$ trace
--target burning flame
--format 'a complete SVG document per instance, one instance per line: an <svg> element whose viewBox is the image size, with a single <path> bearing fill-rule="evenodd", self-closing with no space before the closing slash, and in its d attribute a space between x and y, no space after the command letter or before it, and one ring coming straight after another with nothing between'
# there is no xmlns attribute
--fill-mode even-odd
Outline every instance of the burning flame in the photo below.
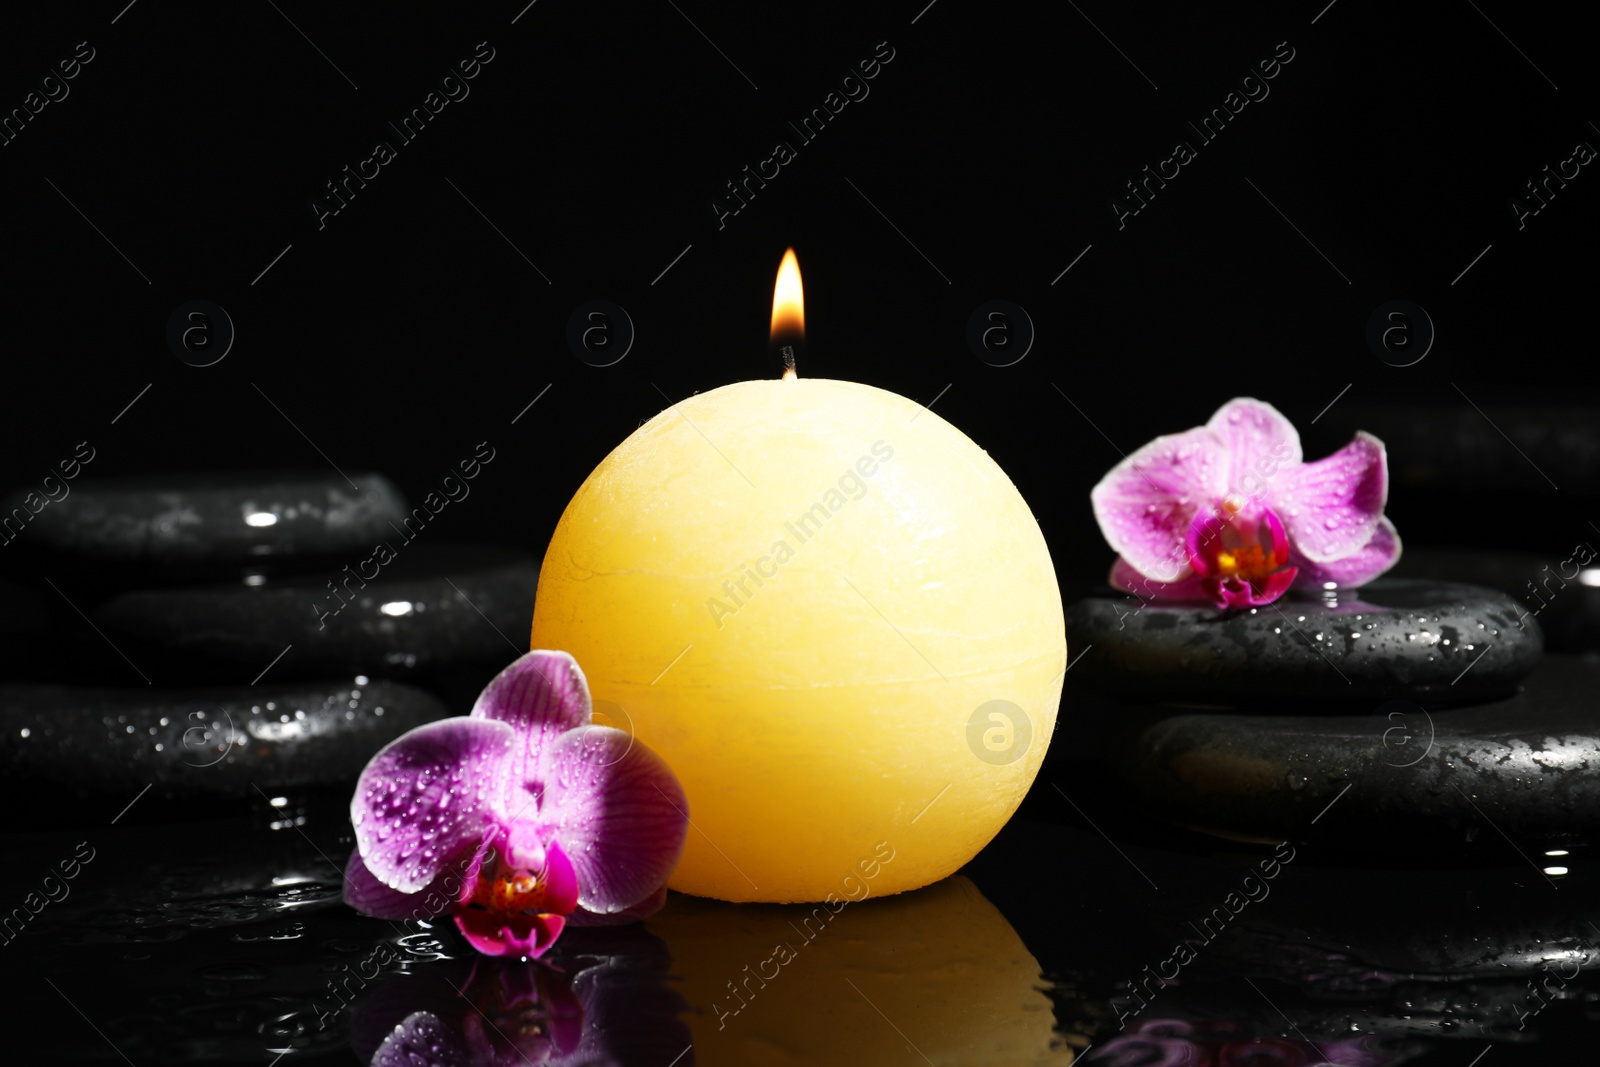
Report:
<svg viewBox="0 0 1600 1067"><path fill-rule="evenodd" d="M783 380L796 380L796 347L804 343L804 305L802 284L797 258L792 248L788 248L782 260L775 282L770 338L773 345L778 347L785 364Z"/></svg>
<svg viewBox="0 0 1600 1067"><path fill-rule="evenodd" d="M805 295L800 288L800 262L795 257L794 247L784 253L784 259L778 267L778 282L773 287L773 332L771 336L775 345L781 334L788 334L797 341L805 341Z"/></svg>

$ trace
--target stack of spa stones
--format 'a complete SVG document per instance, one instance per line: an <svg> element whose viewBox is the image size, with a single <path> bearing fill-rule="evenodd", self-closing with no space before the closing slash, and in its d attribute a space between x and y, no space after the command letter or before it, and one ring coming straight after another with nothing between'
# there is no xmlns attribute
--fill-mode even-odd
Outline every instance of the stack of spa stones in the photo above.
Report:
<svg viewBox="0 0 1600 1067"><path fill-rule="evenodd" d="M77 481L58 500L18 491L3 506L13 518L0 554L0 584L11 607L1 624L0 761L10 788L57 787L71 794L131 796L148 785L167 795L254 795L292 787L351 783L377 748L419 724L468 711L474 696L497 670L525 650L539 560L494 550L445 546L427 508L411 508L394 485L380 474L310 474L219 476L143 481Z"/></svg>
<svg viewBox="0 0 1600 1067"><path fill-rule="evenodd" d="M1575 582L1558 594L1570 605L1552 651L1528 603L1498 590L1429 577L1383 577L1360 589L1288 596L1265 607L1225 614L1208 604L1144 600L1106 590L1067 608L1068 647L1086 652L1072 671L1072 682L1111 700L1100 751L1136 808L1160 821L1230 840L1306 842L1328 846L1327 854L1435 856L1534 864L1533 877L1565 874L1560 858L1583 844L1600 822L1600 664L1587 621L1595 591ZM1396 575L1473 565L1472 555L1408 551Z"/></svg>

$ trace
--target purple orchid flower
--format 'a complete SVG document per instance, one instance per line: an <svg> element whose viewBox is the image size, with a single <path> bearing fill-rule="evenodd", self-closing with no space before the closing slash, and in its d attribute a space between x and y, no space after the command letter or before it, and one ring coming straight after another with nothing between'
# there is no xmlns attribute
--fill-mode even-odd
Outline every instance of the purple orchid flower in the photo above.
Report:
<svg viewBox="0 0 1600 1067"><path fill-rule="evenodd" d="M1271 405L1249 398L1237 398L1222 406L1203 427L1156 438L1119 463L1091 491L1091 504L1103 534L1119 555L1110 573L1110 585L1151 599L1208 599L1224 610L1270 604L1293 587L1323 589L1359 586L1387 570L1399 559L1402 544L1392 523L1383 515L1388 485L1385 447L1378 438L1360 431L1348 446L1321 460L1305 463L1295 427Z"/></svg>
<svg viewBox="0 0 1600 1067"><path fill-rule="evenodd" d="M442 720L412 730L378 752L363 771L350 807L357 842L346 871L344 900L364 914L390 919L424 919L450 911L465 938L482 954L537 957L550 947L568 922L579 925L625 922L652 914L665 901L665 882L680 857L689 816L683 789L662 759L623 731L592 724L589 688L575 660L565 652L531 651L493 678L468 716Z"/></svg>

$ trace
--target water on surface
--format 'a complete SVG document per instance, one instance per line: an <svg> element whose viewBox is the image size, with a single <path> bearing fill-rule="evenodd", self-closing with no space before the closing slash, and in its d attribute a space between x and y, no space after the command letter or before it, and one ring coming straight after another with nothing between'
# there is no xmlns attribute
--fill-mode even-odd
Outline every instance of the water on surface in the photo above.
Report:
<svg viewBox="0 0 1600 1067"><path fill-rule="evenodd" d="M346 795L305 796L209 810L150 797L115 826L86 818L8 831L1 887L11 918L1 947L13 1062L310 1064L607 1063L686 1067L690 1064L1067 1064L1088 1047L1082 1063L1202 1065L1466 1063L1491 1046L1494 1064L1552 1062L1583 1047L1598 1004L1588 965L1600 937L1585 856L1560 856L1559 892L1539 868L1396 871L1319 867L1306 848L1262 878L1268 846L1146 847L1025 811L963 874L913 894L824 906L731 905L678 896L644 925L569 931L543 962L478 960L449 925L395 924L358 916L340 902L340 869L352 846Z"/></svg>

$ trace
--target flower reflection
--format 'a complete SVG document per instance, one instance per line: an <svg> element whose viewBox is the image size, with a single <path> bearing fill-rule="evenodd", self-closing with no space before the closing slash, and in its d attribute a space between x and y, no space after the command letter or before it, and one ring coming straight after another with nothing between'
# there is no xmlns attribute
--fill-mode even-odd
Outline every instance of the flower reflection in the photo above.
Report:
<svg viewBox="0 0 1600 1067"><path fill-rule="evenodd" d="M1144 1021L1094 1048L1090 1062L1109 1067L1318 1067L1387 1067L1410 1057L1410 1052L1372 1034L1326 1041L1293 1040L1272 1036L1253 1036L1238 1022L1211 1020L1156 1019Z"/></svg>
<svg viewBox="0 0 1600 1067"><path fill-rule="evenodd" d="M557 949L539 961L481 957L413 975L401 976L379 988L357 1013L351 1044L358 1058L372 1067L565 1067L670 1063L679 1054L678 1067L693 1067L689 1028L678 1017L687 1008L681 996L665 984L671 960L663 943L637 926L570 930Z"/></svg>

